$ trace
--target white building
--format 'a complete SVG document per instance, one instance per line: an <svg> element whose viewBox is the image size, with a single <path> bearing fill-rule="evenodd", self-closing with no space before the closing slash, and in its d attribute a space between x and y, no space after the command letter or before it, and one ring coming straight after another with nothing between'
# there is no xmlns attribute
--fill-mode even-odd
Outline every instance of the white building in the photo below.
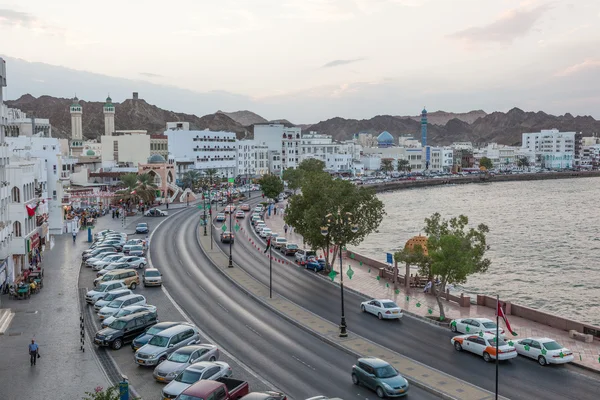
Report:
<svg viewBox="0 0 600 400"><path fill-rule="evenodd" d="M75 97L71 106L70 105L71 123L71 139L75 141L83 141L82 118L83 110L81 105L79 103L79 98Z"/></svg>
<svg viewBox="0 0 600 400"><path fill-rule="evenodd" d="M189 169L194 169L198 170L202 173L209 169L216 169L218 175L225 177L234 177L237 165L236 160L237 149L236 146L236 134L232 132L217 132L205 130L201 131L195 130L168 130L164 132L168 138L169 160L173 160L176 165L176 169L177 179L182 179L182 175Z"/></svg>
<svg viewBox="0 0 600 400"><path fill-rule="evenodd" d="M101 155L102 163L103 167L122 166L137 167L139 163L145 164L150 156L150 141L151 137L143 130L139 131L117 131L111 136L101 136Z"/></svg>
<svg viewBox="0 0 600 400"><path fill-rule="evenodd" d="M12 153L26 159L33 157L41 160L45 165L47 188L47 196L43 198L47 201L48 212L42 227L43 232L40 232L40 237L45 237L48 230L50 234L63 234L63 211L62 206L64 174L63 168L60 141L56 138L34 137L20 136L13 138L7 138L7 142ZM37 180L41 183L45 180L40 176Z"/></svg>
<svg viewBox="0 0 600 400"><path fill-rule="evenodd" d="M106 100L106 102L103 107L104 118L105 120L105 131L104 136L112 136L113 132L115 132L115 107L112 103L112 100L109 95Z"/></svg>
<svg viewBox="0 0 600 400"><path fill-rule="evenodd" d="M436 147L426 146L423 150L422 160L426 160L426 152L429 151L430 153L430 161L428 166L426 163L425 167L431 172L451 172L453 163L453 150L449 147ZM417 148L411 148L414 149L419 149Z"/></svg>
<svg viewBox="0 0 600 400"><path fill-rule="evenodd" d="M301 136L301 145L300 162L311 158L321 160L325 165L325 169L331 172L351 172L352 168L352 163L354 156L354 143L335 143L330 135L324 135L313 132Z"/></svg>
<svg viewBox="0 0 600 400"><path fill-rule="evenodd" d="M245 179L257 178L270 173L269 152L268 146L263 143L258 143L254 140L242 140L236 142L237 155L236 153L237 165L235 175Z"/></svg>
<svg viewBox="0 0 600 400"><path fill-rule="evenodd" d="M485 157L489 158L492 162L495 168L511 168L516 165L517 155L517 148L511 146L501 145L494 143L490 143L484 148L479 150L475 156L476 159L480 159L481 157Z"/></svg>
<svg viewBox="0 0 600 400"><path fill-rule="evenodd" d="M12 241L12 223L10 219L9 204L11 200L8 168L10 164L10 152L7 144L5 141L6 132L5 130L8 124L8 108L3 101L3 93L4 89L7 85L6 74L6 62L0 57L0 286L7 280L9 271L14 278L12 258L10 256L10 244Z"/></svg>
<svg viewBox="0 0 600 400"><path fill-rule="evenodd" d="M254 126L254 140L259 143L265 143L268 147L269 151L273 151L280 152L282 169L295 168L299 165L300 161L301 128L297 127L286 127L282 124L262 124Z"/></svg>
<svg viewBox="0 0 600 400"><path fill-rule="evenodd" d="M49 119L45 119L30 117L28 117L26 113L18 109L8 108L8 123L6 127L6 137L30 136L51 137L51 125Z"/></svg>
<svg viewBox="0 0 600 400"><path fill-rule="evenodd" d="M575 132L559 132L557 128L534 133L522 133L522 148L526 149L535 154L535 158L536 164L544 168L557 169L571 168L574 166L575 154Z"/></svg>

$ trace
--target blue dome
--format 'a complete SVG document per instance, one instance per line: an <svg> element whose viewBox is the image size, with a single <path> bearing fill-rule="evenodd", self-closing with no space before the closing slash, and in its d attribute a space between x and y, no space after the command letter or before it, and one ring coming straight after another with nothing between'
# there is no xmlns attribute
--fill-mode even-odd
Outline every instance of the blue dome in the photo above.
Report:
<svg viewBox="0 0 600 400"><path fill-rule="evenodd" d="M379 144L392 144L394 143L394 139L392 135L389 132L385 131L384 130L377 138L377 140Z"/></svg>
<svg viewBox="0 0 600 400"><path fill-rule="evenodd" d="M148 158L148 164L159 164L166 163L166 161L164 157L158 154L154 154Z"/></svg>

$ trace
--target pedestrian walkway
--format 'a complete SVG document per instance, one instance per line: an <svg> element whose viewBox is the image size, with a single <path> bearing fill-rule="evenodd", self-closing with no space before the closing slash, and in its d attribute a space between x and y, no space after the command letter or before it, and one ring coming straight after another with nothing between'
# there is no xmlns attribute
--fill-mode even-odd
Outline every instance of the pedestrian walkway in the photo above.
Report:
<svg viewBox="0 0 600 400"><path fill-rule="evenodd" d="M233 282L250 295L274 310L283 317L294 324L310 331L316 336L321 337L334 346L346 352L359 356L369 356L382 358L388 361L414 385L448 399L477 400L490 399L494 395L490 392L404 356L350 332L347 338L339 338L339 329L337 325L308 311L276 293L273 293L273 298L269 298L269 288L254 278L236 265L236 268L228 268L228 257L216 246L210 250L212 237L202 235L199 229L197 235L204 251L215 265Z"/></svg>
<svg viewBox="0 0 600 400"><path fill-rule="evenodd" d="M370 298L381 298L392 299L407 312L423 318L439 316L439 309L435 297L424 293L422 288L413 288L407 289L399 284L396 291L391 282L379 277L378 269L369 266L350 258L343 257L344 287L364 295ZM569 337L568 332L515 316L508 315L511 326L518 335L512 340L528 337L548 337L556 341L573 351L575 355L574 363L585 368L600 372L600 347L597 341L590 343L575 340ZM446 320L471 317L488 318L495 321L495 309L488 307L472 304L468 307L461 307L456 303L443 300ZM284 227L285 223L280 212L275 216L272 212L271 216L265 216L265 224L274 231L285 236L289 242L294 242L303 247L303 239L301 235L289 232L284 235ZM335 283L339 282L339 275L334 278ZM339 261L334 269L339 272ZM348 269L352 270L352 274L348 275ZM460 297L460 293L451 293ZM322 278L330 280L326 275Z"/></svg>

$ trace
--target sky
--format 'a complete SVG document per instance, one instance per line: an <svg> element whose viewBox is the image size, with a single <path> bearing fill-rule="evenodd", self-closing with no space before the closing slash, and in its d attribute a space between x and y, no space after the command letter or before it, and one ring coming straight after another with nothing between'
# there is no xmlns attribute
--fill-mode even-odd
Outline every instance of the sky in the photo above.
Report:
<svg viewBox="0 0 600 400"><path fill-rule="evenodd" d="M558 114L591 115L600 119L600 0L187 0L66 1L62 0L0 0L0 54L7 58L8 82L5 97L16 98L25 93L72 97L74 92L87 100L103 100L111 87L113 100L122 101L137 89L143 99L165 108L198 114L247 108L269 119L285 118L297 123L309 123L337 116L348 118L369 118L378 114L416 115L425 104L429 110L464 112L471 110L506 111L512 107Z"/></svg>

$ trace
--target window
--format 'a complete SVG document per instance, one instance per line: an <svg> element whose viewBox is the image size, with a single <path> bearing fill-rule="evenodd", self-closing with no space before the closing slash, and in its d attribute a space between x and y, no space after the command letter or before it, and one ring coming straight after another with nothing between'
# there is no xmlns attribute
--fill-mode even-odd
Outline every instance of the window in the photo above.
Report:
<svg viewBox="0 0 600 400"><path fill-rule="evenodd" d="M20 202L20 190L19 188L15 186L12 190L12 201L17 203Z"/></svg>
<svg viewBox="0 0 600 400"><path fill-rule="evenodd" d="M13 232L16 237L21 237L22 235L21 228L21 224L19 221L15 221L13 224Z"/></svg>

